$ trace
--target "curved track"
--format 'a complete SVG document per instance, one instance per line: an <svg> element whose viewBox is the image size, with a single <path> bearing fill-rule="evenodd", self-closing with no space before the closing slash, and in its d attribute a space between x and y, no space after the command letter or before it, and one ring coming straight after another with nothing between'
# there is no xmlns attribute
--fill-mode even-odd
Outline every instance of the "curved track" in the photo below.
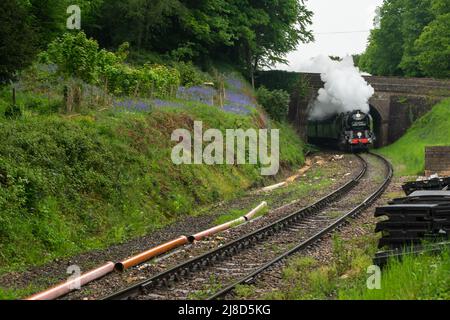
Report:
<svg viewBox="0 0 450 320"><path fill-rule="evenodd" d="M309 237L303 238L291 249L281 254L260 267L224 288L222 288L208 297L208 300L220 299L228 297L232 295L235 288L239 285L243 285L253 283L258 276L266 271L279 264L285 259L294 254L306 249L321 239L325 235L344 226L352 218L356 217L380 197L390 182L393 176L393 170L391 164L385 159L377 155L373 155L382 161L386 167L386 176L381 184L375 186L375 191L368 196L364 201L349 211L333 221L329 219L323 219L329 221L323 223L324 227Z"/></svg>
<svg viewBox="0 0 450 320"><path fill-rule="evenodd" d="M133 286L109 296L103 299L176 299L199 298L218 298L232 291L236 285L248 282L256 276L293 253L303 249L317 241L324 235L344 224L349 218L355 216L374 201L384 191L392 176L392 168L387 161L376 155L359 157L364 166L358 176L337 190L310 206L227 244L181 264ZM376 160L384 165L385 177L380 183L373 183L381 177L375 165L368 164ZM361 188L356 188L362 181L365 185L363 193ZM359 200L363 194L364 198Z"/></svg>

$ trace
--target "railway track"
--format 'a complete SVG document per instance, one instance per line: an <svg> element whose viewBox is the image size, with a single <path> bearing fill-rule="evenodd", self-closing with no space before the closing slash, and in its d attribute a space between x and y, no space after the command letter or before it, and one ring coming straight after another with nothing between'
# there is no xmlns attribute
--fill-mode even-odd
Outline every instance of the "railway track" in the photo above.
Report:
<svg viewBox="0 0 450 320"><path fill-rule="evenodd" d="M247 283L252 280L259 274L279 263L284 259L294 253L304 249L318 241L326 234L340 227L363 210L379 197L387 186L392 177L392 167L385 159L375 155L357 156L363 165L360 174L337 190L313 204L273 223L206 253L178 265L146 280L103 298L107 300L115 300L134 299L139 300L180 299L216 299L231 293L237 285ZM379 184L374 183L381 176L373 162L382 163L385 176ZM364 188L356 188L362 184Z"/></svg>

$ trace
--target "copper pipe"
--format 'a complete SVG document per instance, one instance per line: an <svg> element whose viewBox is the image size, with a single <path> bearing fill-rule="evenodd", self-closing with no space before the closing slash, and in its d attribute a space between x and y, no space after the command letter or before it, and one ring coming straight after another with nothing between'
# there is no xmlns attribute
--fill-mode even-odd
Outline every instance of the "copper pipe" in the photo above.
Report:
<svg viewBox="0 0 450 320"><path fill-rule="evenodd" d="M209 237L218 233L222 231L224 231L231 228L232 227L237 224L243 223L252 219L256 213L257 213L262 209L267 206L267 202L262 202L259 206L254 209L247 214L237 219L209 229L193 235L188 237L188 238L190 242L199 241L207 237Z"/></svg>
<svg viewBox="0 0 450 320"><path fill-rule="evenodd" d="M288 183L286 182L280 182L282 183L278 183L274 185L268 186L263 188L262 191L266 192L271 191L284 186Z"/></svg>
<svg viewBox="0 0 450 320"><path fill-rule="evenodd" d="M190 242L199 241L225 230L229 229L233 226L239 223L242 223L246 221L245 217L241 217L239 218L234 220L220 225L206 230L198 233L188 237Z"/></svg>
<svg viewBox="0 0 450 320"><path fill-rule="evenodd" d="M189 242L198 241L215 234L228 229L237 224L251 220L260 210L267 206L267 202L262 202L259 206L254 209L244 216L234 220L201 232L189 237L183 236L158 246L135 256L131 257L124 261L114 264L113 262L109 262L102 266L86 273L75 279L70 280L60 284L45 291L34 295L25 300L53 300L65 295L76 289L74 284L78 284L81 287L112 272L114 269L121 272L132 267L140 264L153 258L183 245Z"/></svg>
<svg viewBox="0 0 450 320"><path fill-rule="evenodd" d="M124 261L115 264L115 270L121 272L132 267L143 263L155 257L165 253L173 249L181 246L189 242L187 236L181 236L176 239L160 245L142 253L135 256L131 257Z"/></svg>
<svg viewBox="0 0 450 320"><path fill-rule="evenodd" d="M262 203L247 214L243 217L247 220L245 221L249 221L254 218L254 216L264 208L267 207L267 203L268 202L264 201Z"/></svg>
<svg viewBox="0 0 450 320"><path fill-rule="evenodd" d="M114 262L109 262L104 265L100 267L90 271L74 279L69 280L40 293L38 293L26 299L27 300L54 300L67 294L75 290L80 289L76 286L81 287L110 273L114 270Z"/></svg>

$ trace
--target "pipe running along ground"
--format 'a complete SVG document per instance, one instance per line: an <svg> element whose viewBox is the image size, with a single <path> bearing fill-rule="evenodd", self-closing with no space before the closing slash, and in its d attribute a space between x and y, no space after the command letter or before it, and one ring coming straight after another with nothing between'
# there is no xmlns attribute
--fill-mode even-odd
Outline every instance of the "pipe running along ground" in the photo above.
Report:
<svg viewBox="0 0 450 320"><path fill-rule="evenodd" d="M260 211L267 206L267 202L262 202L260 205L245 215L232 221L188 237L183 236L165 243L122 261L117 263L109 262L102 266L86 273L80 276L57 285L45 291L36 294L26 299L27 300L54 300L82 287L91 282L97 280L114 271L115 270L121 272L150 260L154 258L193 241L202 239L228 229L240 222L245 222L250 220Z"/></svg>
<svg viewBox="0 0 450 320"><path fill-rule="evenodd" d="M227 230L238 224L246 222L250 220L259 212L267 206L267 202L264 201L259 205L247 214L239 218L223 224L206 230L190 236L188 238L190 242L199 241L223 231Z"/></svg>
<svg viewBox="0 0 450 320"><path fill-rule="evenodd" d="M79 289L83 286L93 281L101 278L110 273L114 270L114 262L109 262L104 265L100 267L90 271L84 274L79 277L72 279L60 284L40 293L38 293L26 299L27 300L53 300L65 295L75 290Z"/></svg>

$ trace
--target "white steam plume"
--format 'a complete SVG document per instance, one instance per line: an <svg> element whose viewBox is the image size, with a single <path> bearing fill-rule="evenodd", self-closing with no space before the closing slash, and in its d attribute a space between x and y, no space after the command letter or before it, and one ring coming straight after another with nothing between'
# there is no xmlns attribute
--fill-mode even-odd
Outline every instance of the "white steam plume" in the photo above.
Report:
<svg viewBox="0 0 450 320"><path fill-rule="evenodd" d="M358 68L355 67L351 56L347 56L341 61L335 61L326 56L318 56L302 67L302 72L312 72L321 73L322 80L325 84L324 88L319 90L317 99L313 104L309 116L310 120L321 120L343 112L358 110L368 113L370 109L368 102L374 93L374 89L366 82Z"/></svg>

